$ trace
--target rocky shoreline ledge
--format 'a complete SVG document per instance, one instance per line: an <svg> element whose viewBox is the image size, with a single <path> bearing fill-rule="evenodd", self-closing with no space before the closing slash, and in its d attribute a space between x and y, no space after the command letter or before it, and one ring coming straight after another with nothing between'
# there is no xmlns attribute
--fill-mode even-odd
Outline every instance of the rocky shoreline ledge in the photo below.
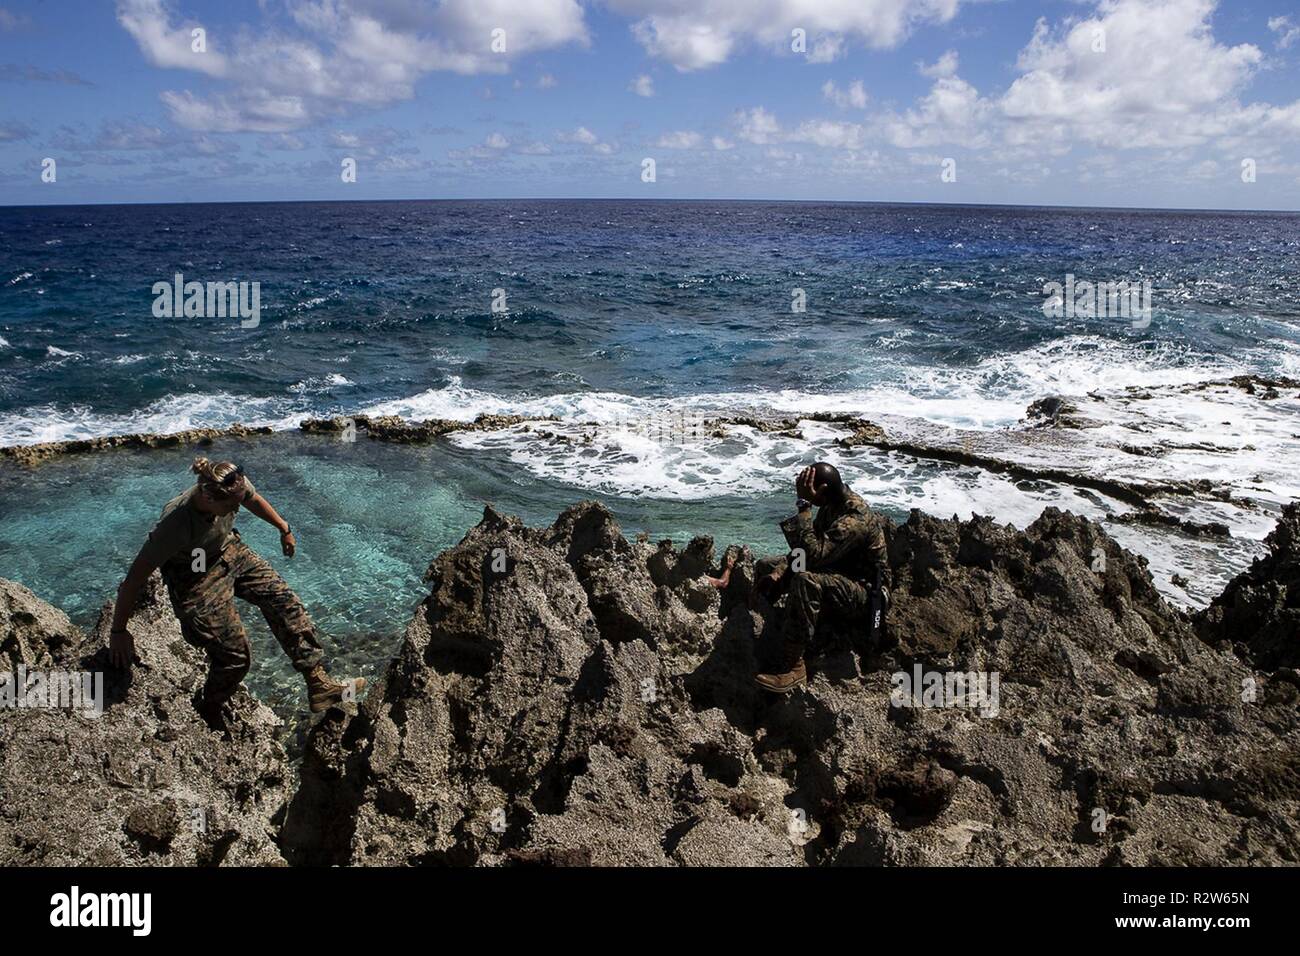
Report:
<svg viewBox="0 0 1300 956"><path fill-rule="evenodd" d="M865 445L1000 470L1018 477L1041 478L1078 483L1070 471L1036 470L1029 465L942 444L891 439L879 425L857 415L845 413L812 413L793 418L742 414L709 419L709 428L716 430L731 425L745 425L767 432L796 432L799 419L846 425L851 431L840 443L846 447ZM409 443L427 442L452 432L494 430L529 422L560 421L556 417L481 413L472 421L451 419L405 420L397 416L354 415L304 419L297 427L304 433L339 435L351 429L375 440ZM0 446L0 458L31 466L59 456L120 449L205 446L222 437L244 438L275 434L273 427L237 424L226 427L197 428L168 433L136 433L21 445ZM1300 398L1300 379L1246 374L1181 386L1178 391L1192 393L1230 387L1263 401L1275 401L1287 391ZM1029 404L1023 424L1028 431L1049 429L1078 430L1096 426L1075 405L1068 397L1048 396ZM1208 481L1134 485L1117 482L1094 487L1132 504L1144 505L1146 495L1164 493L1204 494L1224 499L1225 493ZM1114 399L1123 403L1149 397L1153 390L1130 386ZM1123 450L1137 456L1152 455L1154 450L1133 444Z"/></svg>
<svg viewBox="0 0 1300 956"><path fill-rule="evenodd" d="M5 459L30 467L61 456L119 449L142 449L192 446L207 447L220 438L247 438L277 434L270 426L251 426L237 424L228 427L191 429L170 433L137 433L53 442L0 447L0 461ZM437 419L409 422L397 416L372 417L363 415L325 419L306 419L299 423L299 431L310 434L327 434L335 436L364 434L370 439L406 443L429 442L452 432L494 430L530 421L549 421L554 419L523 416L481 414L472 421Z"/></svg>
<svg viewBox="0 0 1300 956"><path fill-rule="evenodd" d="M428 590L385 677L359 702L329 711L307 731L300 766L286 756L283 726L244 691L230 739L207 729L189 703L204 670L155 585L132 623L141 662L128 678L105 669L106 609L88 634L20 585L0 581L0 667L105 671L106 711L97 719L47 707L0 711L0 865L432 864L847 865L1273 865L1300 864L1300 504L1287 506L1261 557L1205 611L1191 617L1167 605L1154 588L1144 560L1120 548L1097 523L1049 508L1024 531L983 519L940 520L918 512L888 530L892 647L866 648L855 634L828 634L812 660L810 686L783 699L763 695L750 679L774 640L781 609L748 601L753 565L746 555L721 593L703 578L719 566L712 540L698 537L684 548L625 538L604 505L582 501L541 530L494 511L428 566ZM895 674L923 670L997 673L1001 696L995 717L962 706L912 707L891 698Z"/></svg>

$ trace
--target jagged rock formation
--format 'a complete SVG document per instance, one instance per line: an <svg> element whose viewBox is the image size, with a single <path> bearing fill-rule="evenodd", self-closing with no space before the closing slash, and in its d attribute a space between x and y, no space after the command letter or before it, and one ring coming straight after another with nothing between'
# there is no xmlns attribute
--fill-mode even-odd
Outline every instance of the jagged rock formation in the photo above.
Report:
<svg viewBox="0 0 1300 956"><path fill-rule="evenodd" d="M285 865L274 839L291 784L291 769L279 740L281 722L243 690L235 698L238 721L231 741L208 728L195 713L191 698L207 670L201 654L184 643L157 574L131 622L139 661L128 678L108 667L106 645L112 605L106 606L93 633L81 633L64 615L20 585L0 579L0 665L9 671L98 672L103 675L104 712L97 718L66 708L0 709L0 865Z"/></svg>
<svg viewBox="0 0 1300 956"><path fill-rule="evenodd" d="M63 612L42 601L22 585L0 579L0 672L14 672L19 665L29 668L50 668L58 657L65 655L80 639L80 633Z"/></svg>
<svg viewBox="0 0 1300 956"><path fill-rule="evenodd" d="M713 563L712 542L699 538L684 550L626 541L605 507L589 501L569 509L549 529L531 529L493 511L428 569L431 591L407 630L401 653L354 717L335 711L312 732L282 842L292 862L372 864L1271 864L1300 862L1300 731L1295 684L1252 672L1230 652L1210 647L1157 595L1143 560L1123 551L1094 522L1050 509L1023 532L982 519L942 521L917 513L887 536L894 587L893 649L863 647L855 634L826 634L808 690L773 699L754 688L750 679L775 637L780 611L748 600L753 569L747 558L721 594L700 577ZM997 716L957 707L917 708L891 704L892 673L922 668L999 673Z"/></svg>
<svg viewBox="0 0 1300 956"><path fill-rule="evenodd" d="M1267 554L1257 559L1252 566L1230 582L1222 594L1197 616L1196 626L1201 637L1212 644L1237 644L1242 657L1263 671L1287 671L1286 676L1300 684L1296 671L1300 666L1300 502L1285 506L1278 524L1265 540Z"/></svg>
<svg viewBox="0 0 1300 956"><path fill-rule="evenodd" d="M487 508L482 521L428 567L429 591L384 679L359 704L328 711L308 733L296 791L269 712L244 695L230 741L199 722L189 698L203 671L156 587L133 622L141 660L129 682L107 682L109 709L99 720L48 710L0 711L0 863L201 863L572 865L1279 864L1300 862L1300 702L1293 653L1299 513L1291 506L1269 542L1272 551L1195 622L1163 603L1142 559L1124 551L1095 523L1051 508L1023 532L985 519L943 521L917 512L887 532L893 595L890 642L870 646L857 628L828 629L812 659L810 687L779 699L758 691L751 678L778 640L782 610L752 595L753 557L743 556L724 592L708 583L717 568L712 540L699 537L685 548L627 540L603 505L583 501L540 530ZM0 583L0 652L8 666L103 670L105 615L90 636L16 584ZM919 708L893 696L896 674L928 671L999 675L997 707L980 711L961 698ZM206 834L189 826L194 808L206 809Z"/></svg>

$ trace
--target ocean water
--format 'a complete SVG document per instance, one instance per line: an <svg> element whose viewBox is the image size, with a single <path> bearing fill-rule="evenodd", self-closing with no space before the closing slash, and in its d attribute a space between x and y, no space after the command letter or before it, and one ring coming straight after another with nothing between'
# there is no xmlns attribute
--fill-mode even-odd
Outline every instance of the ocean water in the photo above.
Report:
<svg viewBox="0 0 1300 956"><path fill-rule="evenodd" d="M713 414L848 411L882 422L892 433L969 444L997 454L1133 481L1208 478L1240 499L1232 504L1166 494L1158 504L1177 516L1228 523L1231 540L1112 522L1112 535L1146 557L1169 599L1194 608L1251 560L1281 504L1300 495L1300 404L1293 389L1270 398L1206 384L1244 373L1300 377L1300 215L1280 214L735 202L491 201L0 208L0 445L235 423L269 424L284 434L215 448L241 461L300 536L299 556L274 559L307 602L345 664L374 671L396 647L429 560L477 519L485 500L540 524L580 497L602 497L632 531L683 541L696 531L775 550L798 466L828 457L873 504L900 519L914 506L942 515L979 513L1024 526L1049 503L1103 519L1132 509L1095 491L837 444L838 427L805 421L795 436L733 428L720 438L698 424ZM30 470L0 466L0 576L18 579L86 624L112 591L162 504L186 483L190 450L74 456ZM421 449L301 435L293 429L303 417L355 413L470 419L482 411L558 415L555 426L458 435ZM237 318L156 317L153 284L184 280L259 282L261 323L246 329ZM1151 319L1045 316L1044 284L1077 280L1151 282ZM1070 396L1094 426L1025 443L1025 406L1046 395ZM289 700L292 676L255 612L244 615L259 651L254 688ZM275 552L275 534L245 517L240 530L266 554Z"/></svg>

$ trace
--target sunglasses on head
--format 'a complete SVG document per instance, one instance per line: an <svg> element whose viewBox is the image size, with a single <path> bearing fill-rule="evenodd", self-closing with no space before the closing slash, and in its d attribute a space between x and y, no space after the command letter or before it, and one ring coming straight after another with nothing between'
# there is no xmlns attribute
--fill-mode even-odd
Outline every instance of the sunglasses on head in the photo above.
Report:
<svg viewBox="0 0 1300 956"><path fill-rule="evenodd" d="M218 498L229 498L234 497L236 493L234 489L238 486L244 475L243 466L237 466L234 470L218 481L214 482L206 482L205 486L209 493Z"/></svg>

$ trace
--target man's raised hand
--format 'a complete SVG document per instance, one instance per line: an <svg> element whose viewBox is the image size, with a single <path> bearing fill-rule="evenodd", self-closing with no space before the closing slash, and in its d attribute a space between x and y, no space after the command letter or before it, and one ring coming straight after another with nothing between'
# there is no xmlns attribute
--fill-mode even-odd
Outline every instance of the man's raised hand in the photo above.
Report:
<svg viewBox="0 0 1300 956"><path fill-rule="evenodd" d="M797 497L805 499L809 497L809 488L811 468L805 468L797 475L795 484Z"/></svg>
<svg viewBox="0 0 1300 956"><path fill-rule="evenodd" d="M815 483L816 470L814 466L809 466L800 472L796 480L796 492L798 497L811 501L815 501L818 493Z"/></svg>

